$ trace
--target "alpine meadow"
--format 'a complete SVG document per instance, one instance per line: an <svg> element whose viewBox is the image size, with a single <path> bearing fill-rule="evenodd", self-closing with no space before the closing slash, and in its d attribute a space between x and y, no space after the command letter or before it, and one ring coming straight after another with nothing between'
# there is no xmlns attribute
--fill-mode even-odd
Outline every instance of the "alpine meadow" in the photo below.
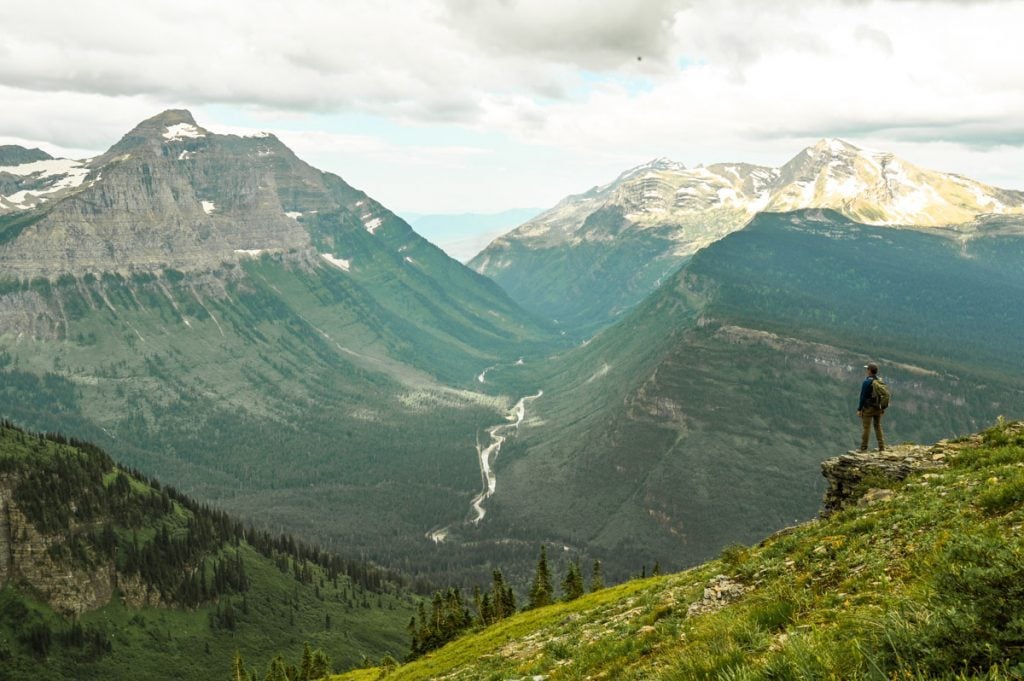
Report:
<svg viewBox="0 0 1024 681"><path fill-rule="evenodd" d="M1024 2L790 2L453 0L214 4L152 0L122 6L59 2L9 11L0 27L0 546L0 680L367 681L385 679L1011 680L1024 678L1024 307L1024 59L1016 46Z"/></svg>

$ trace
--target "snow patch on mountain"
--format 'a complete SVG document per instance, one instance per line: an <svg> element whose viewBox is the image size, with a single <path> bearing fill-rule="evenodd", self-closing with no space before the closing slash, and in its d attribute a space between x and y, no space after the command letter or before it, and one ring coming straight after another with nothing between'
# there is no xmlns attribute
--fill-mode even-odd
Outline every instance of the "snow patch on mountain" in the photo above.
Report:
<svg viewBox="0 0 1024 681"><path fill-rule="evenodd" d="M91 171L88 165L89 159L83 161L67 159L47 159L11 166L0 167L0 174L6 174L21 178L14 183L20 189L5 196L0 196L0 208L26 210L48 200L54 194L62 194L81 187Z"/></svg>
<svg viewBox="0 0 1024 681"><path fill-rule="evenodd" d="M320 257L332 265L346 272L349 272L351 267L351 260L347 259L335 258L332 254L326 253L321 253Z"/></svg>
<svg viewBox="0 0 1024 681"><path fill-rule="evenodd" d="M23 176L37 175L41 178L57 175L66 175L79 172L83 170L82 177L89 172L87 168L83 169L83 161L67 159L46 159L13 166L0 167L0 173L8 173L14 175Z"/></svg>
<svg viewBox="0 0 1024 681"><path fill-rule="evenodd" d="M375 232L381 225L383 221L379 218L366 219L371 217L368 215L363 215L364 222L364 226L367 231L371 234L375 234Z"/></svg>
<svg viewBox="0 0 1024 681"><path fill-rule="evenodd" d="M163 133L163 138L169 141L174 141L191 138L197 138L206 137L205 133L196 126L189 123L179 123L167 127Z"/></svg>

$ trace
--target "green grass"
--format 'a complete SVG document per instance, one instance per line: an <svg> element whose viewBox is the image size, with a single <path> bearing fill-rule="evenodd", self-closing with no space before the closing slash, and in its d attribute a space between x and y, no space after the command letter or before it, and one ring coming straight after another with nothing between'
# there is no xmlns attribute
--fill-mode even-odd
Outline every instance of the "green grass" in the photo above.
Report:
<svg viewBox="0 0 1024 681"><path fill-rule="evenodd" d="M719 559L678 574L624 584L569 603L524 613L453 643L392 673L388 679L505 679L541 675L550 680L591 678L636 679L1011 679L1024 677L1024 503L1018 499L993 509L985 499L999 490L1014 488L1024 457L1022 446L995 449L978 445L951 459L949 469L909 478L890 502L844 510L823 521L810 522L748 547L731 547ZM725 574L747 591L718 611L688 616L689 605L700 598L707 583L715 574ZM369 678L352 675L337 679Z"/></svg>

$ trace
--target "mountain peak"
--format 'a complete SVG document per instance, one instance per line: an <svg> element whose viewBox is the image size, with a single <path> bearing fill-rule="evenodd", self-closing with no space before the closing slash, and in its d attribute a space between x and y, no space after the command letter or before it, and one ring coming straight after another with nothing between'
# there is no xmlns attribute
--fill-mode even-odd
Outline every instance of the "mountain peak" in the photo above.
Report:
<svg viewBox="0 0 1024 681"><path fill-rule="evenodd" d="M684 163L674 161L666 157L658 157L633 169L631 172L636 172L646 170L673 170L678 171L687 169Z"/></svg>
<svg viewBox="0 0 1024 681"><path fill-rule="evenodd" d="M125 151L127 147L135 147L141 142L161 144L168 141L179 140L185 138L197 138L206 136L208 131L199 127L189 110L179 109L170 109L141 122L124 137L111 151Z"/></svg>
<svg viewBox="0 0 1024 681"><path fill-rule="evenodd" d="M17 166L22 164L36 161L49 160L54 159L51 155L37 148L28 148L17 145L0 145L0 167Z"/></svg>
<svg viewBox="0 0 1024 681"><path fill-rule="evenodd" d="M168 109L140 123L139 127L149 124L156 126L168 126L182 124L188 124L196 126L196 122L190 111L183 109Z"/></svg>
<svg viewBox="0 0 1024 681"><path fill-rule="evenodd" d="M629 169L620 174L614 181L606 185L594 188L600 191L615 186L619 183L647 172L652 172L669 171L678 172L685 171L686 167L683 163L672 160L666 157L659 157L647 162Z"/></svg>
<svg viewBox="0 0 1024 681"><path fill-rule="evenodd" d="M839 138L823 138L804 151L810 155L826 154L836 156L859 153L861 149Z"/></svg>

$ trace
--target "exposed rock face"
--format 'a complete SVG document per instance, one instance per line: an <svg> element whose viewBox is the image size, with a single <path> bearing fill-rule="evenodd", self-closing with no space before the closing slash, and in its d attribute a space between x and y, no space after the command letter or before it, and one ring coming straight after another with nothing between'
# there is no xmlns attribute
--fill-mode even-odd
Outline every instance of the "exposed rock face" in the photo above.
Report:
<svg viewBox="0 0 1024 681"><path fill-rule="evenodd" d="M1024 192L996 188L958 175L923 169L897 157L892 153L862 149L838 139L822 140L801 152L778 171L779 178L767 210L782 211L812 207L834 209L864 224L891 225L939 226L970 223L983 213L1018 214L1024 210Z"/></svg>
<svg viewBox="0 0 1024 681"><path fill-rule="evenodd" d="M30 149L16 145L0 145L0 167L13 166L43 160L48 160L52 158L49 154L37 148Z"/></svg>
<svg viewBox="0 0 1024 681"><path fill-rule="evenodd" d="M58 163L54 160L12 166L9 175L27 188L0 201L0 217L17 222L12 227L0 223L0 265L5 275L26 278L105 272L125 273L170 268L188 272L209 270L226 261L267 251L282 252L311 249L314 240L299 220L324 212L353 214L353 228L363 229L361 218L372 219L380 207L340 179L304 164L272 134L249 137L214 134L198 126L188 112L171 110L143 122L100 157L83 161L65 161L74 178L55 181L55 168L36 170L35 165Z"/></svg>
<svg viewBox="0 0 1024 681"><path fill-rule="evenodd" d="M101 607L109 602L113 595L116 576L112 565L104 564L89 570L71 567L52 558L50 548L65 542L63 535L45 535L40 533L14 502L13 490L17 482L8 476L0 476L0 587L12 582L20 582L28 586L57 611L66 615L76 615Z"/></svg>
<svg viewBox="0 0 1024 681"><path fill-rule="evenodd" d="M237 249L267 249L284 250L309 246L309 236L295 220L286 216L280 202L274 155L291 155L276 139L211 135L197 126L187 112L168 112L139 125L106 154L87 163L89 171L79 191L54 204L41 219L26 228L13 242L0 247L0 257L7 273L27 277L94 271L125 271L169 267L186 271L207 268L233 256Z"/></svg>
<svg viewBox="0 0 1024 681"><path fill-rule="evenodd" d="M850 505L875 503L887 500L890 495L887 490L870 487L871 480L899 481L916 472L931 470L945 467L947 457L963 447L965 443L943 440L932 446L902 445L892 447L882 452L849 453L828 459L822 463L822 473L830 484L824 496L821 517L825 517ZM976 446L980 439L976 436L964 441Z"/></svg>
<svg viewBox="0 0 1024 681"><path fill-rule="evenodd" d="M862 149L838 139L828 139L804 150L779 169L743 163L721 163L693 168L662 158L629 170L609 184L563 199L559 204L498 239L472 261L472 266L482 273L493 274L511 264L504 255L513 245L533 249L615 239L619 234L586 230L587 218L599 210L617 206L633 231L659 225L674 226L667 237L678 244L678 255L687 254L743 226L758 210L785 211L808 208L831 208L864 224L934 226L972 223L982 214L1024 214L1024 192L996 188L961 176L922 169L889 153Z"/></svg>

